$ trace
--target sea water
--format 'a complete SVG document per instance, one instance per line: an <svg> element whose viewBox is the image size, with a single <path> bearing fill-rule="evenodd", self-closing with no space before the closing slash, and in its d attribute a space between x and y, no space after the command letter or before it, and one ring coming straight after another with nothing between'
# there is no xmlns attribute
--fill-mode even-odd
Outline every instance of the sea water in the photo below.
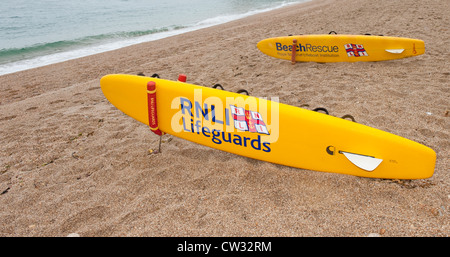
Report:
<svg viewBox="0 0 450 257"><path fill-rule="evenodd" d="M28 69L116 49L143 42L151 41L223 23L307 0L13 0L0 0L0 75Z"/></svg>

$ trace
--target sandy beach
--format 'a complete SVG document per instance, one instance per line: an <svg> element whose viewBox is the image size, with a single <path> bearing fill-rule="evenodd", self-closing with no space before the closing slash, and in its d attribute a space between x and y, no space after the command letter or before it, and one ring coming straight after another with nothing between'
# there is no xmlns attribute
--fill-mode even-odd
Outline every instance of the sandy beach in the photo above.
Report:
<svg viewBox="0 0 450 257"><path fill-rule="evenodd" d="M196 31L65 62L6 75L0 77L0 237L28 236L65 237L72 233L85 237L136 236L188 236L363 237L367 236L396 237L450 237L450 69L449 32L450 2L445 0L399 1L341 0L314 0L307 3L299 4ZM189 83L206 86L220 83L228 91L244 88L253 96L278 97L281 103L307 108L326 107L333 116L353 115L357 122L407 138L432 148L438 154L434 176L423 180L402 180L372 179L292 168L251 159L209 148L169 135L163 137L161 154L150 154L158 147L159 139L148 127L125 115L106 100L100 88L99 79L105 75L114 73L137 74L141 72L149 76L156 73L165 79L176 80L180 73L186 74ZM300 34L328 34L331 30L341 34L366 34L416 38L425 41L426 53L417 57L381 62L335 63L292 63L264 55L256 47L257 42L265 38Z"/></svg>

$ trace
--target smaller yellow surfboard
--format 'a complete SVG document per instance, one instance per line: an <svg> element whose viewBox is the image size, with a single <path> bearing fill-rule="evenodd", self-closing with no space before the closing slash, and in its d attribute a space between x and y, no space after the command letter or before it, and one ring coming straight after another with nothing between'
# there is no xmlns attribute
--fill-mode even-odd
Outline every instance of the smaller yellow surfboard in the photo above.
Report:
<svg viewBox="0 0 450 257"><path fill-rule="evenodd" d="M257 46L260 51L269 56L281 59L292 60L293 48L296 62L347 62L370 61L380 61L397 59L415 56L424 54L425 50L425 45L423 40L398 37L359 35L336 35L325 34L323 35L303 35L271 38L265 39L259 42Z"/></svg>

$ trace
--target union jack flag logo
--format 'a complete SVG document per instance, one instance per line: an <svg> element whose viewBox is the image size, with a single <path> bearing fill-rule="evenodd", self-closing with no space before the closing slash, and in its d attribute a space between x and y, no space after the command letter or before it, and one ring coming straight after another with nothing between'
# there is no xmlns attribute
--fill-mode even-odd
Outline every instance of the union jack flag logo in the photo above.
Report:
<svg viewBox="0 0 450 257"><path fill-rule="evenodd" d="M359 44L348 44L344 45L345 48L348 56L351 57L355 57L368 56L368 55L363 45Z"/></svg>
<svg viewBox="0 0 450 257"><path fill-rule="evenodd" d="M260 113L252 111L246 110L243 108L239 108L235 106L230 105L231 112L233 116L235 128L242 131L256 132L257 133L270 135L267 128Z"/></svg>

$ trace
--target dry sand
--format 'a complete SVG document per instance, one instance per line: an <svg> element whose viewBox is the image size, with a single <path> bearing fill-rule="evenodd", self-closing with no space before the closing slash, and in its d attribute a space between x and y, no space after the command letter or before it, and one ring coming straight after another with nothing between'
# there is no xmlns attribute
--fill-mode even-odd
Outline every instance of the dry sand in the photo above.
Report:
<svg viewBox="0 0 450 257"><path fill-rule="evenodd" d="M0 236L65 236L74 233L84 236L367 236L372 233L382 236L450 236L449 114L450 106L449 30L450 2L446 0L380 0L315 0L311 2L257 15L214 27L66 62L7 75L0 76ZM162 78L176 80L179 73L188 74L188 82L206 86L220 83L229 91L246 88L253 96L280 97L280 102L296 106L327 107L335 117L350 113L360 123L396 134L429 146L437 152L436 172L431 179L408 181L372 179L291 168L246 158L202 146L171 136L163 137L162 154L149 154L149 149L157 148L158 138L144 125L123 114L106 100L100 89L99 80L103 75L114 73L136 74L140 72L150 75L157 72ZM426 44L426 54L417 57L376 63L301 63L295 64L266 56L256 48L256 43L264 38L294 34L325 34L332 30L345 34L377 34L423 39Z"/></svg>

